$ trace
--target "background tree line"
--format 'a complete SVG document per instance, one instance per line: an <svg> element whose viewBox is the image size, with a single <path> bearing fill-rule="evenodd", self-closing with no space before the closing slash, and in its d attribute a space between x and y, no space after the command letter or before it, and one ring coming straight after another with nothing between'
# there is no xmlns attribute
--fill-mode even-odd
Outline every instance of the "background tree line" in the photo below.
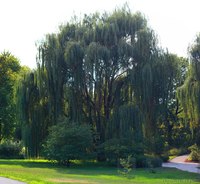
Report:
<svg viewBox="0 0 200 184"><path fill-rule="evenodd" d="M81 20L74 19L61 27L59 33L46 35L46 39L38 46L37 69L28 73L19 79L16 89L17 119L17 125L21 130L21 136L25 146L27 157L40 157L45 146L47 158L59 159L63 162L70 160L63 160L68 150L69 159L81 158L90 155L96 156L99 161L103 160L116 161L129 155L133 155L139 159L139 156L149 155L158 157L162 156L171 147L186 147L198 142L199 122L198 118L199 108L197 103L199 94L198 78L199 42L198 37L190 52L192 61L189 65L188 73L188 60L172 54L158 46L157 36L149 26L147 21L141 13L132 13L126 6L111 13L85 15ZM87 153L80 157L69 156L76 152L79 146L78 154ZM64 140L78 140L73 142L74 147ZM61 146L63 155L59 157ZM177 89L179 98L176 97Z"/></svg>

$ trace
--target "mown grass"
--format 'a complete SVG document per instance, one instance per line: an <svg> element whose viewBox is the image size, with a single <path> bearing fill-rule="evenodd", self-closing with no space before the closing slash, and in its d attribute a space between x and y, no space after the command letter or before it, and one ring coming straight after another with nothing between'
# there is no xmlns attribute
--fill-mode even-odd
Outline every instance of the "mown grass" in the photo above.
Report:
<svg viewBox="0 0 200 184"><path fill-rule="evenodd" d="M137 169L132 171L129 178L124 177L118 173L118 169L104 165L95 163L90 164L80 163L75 164L69 168L56 165L47 161L37 160L0 160L0 176L2 176L23 181L29 184L50 184L54 183L58 184L69 183L78 183L89 184L87 183L96 184L130 184L128 183L138 184L196 184L200 182L200 178L198 174L189 173L180 171L175 169L161 168L157 168L155 173L150 172L148 169Z"/></svg>

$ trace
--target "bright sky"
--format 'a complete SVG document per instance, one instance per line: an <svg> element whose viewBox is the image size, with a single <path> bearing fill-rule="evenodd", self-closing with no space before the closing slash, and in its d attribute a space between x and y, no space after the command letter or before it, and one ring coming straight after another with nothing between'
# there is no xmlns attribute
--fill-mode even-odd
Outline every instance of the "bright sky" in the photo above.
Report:
<svg viewBox="0 0 200 184"><path fill-rule="evenodd" d="M148 20L150 26L154 29L158 36L161 44L164 48L168 48L170 52L176 53L180 56L187 56L187 46L194 41L195 36L200 30L200 13L199 9L200 5L200 0L123 0L0 0L0 52L7 50L20 59L22 65L27 65L32 68L36 66L35 62L36 52L36 48L35 43L42 40L45 34L55 32L58 30L58 26L63 23L69 21L74 14L78 16L95 12L111 11L115 9L115 7L120 7L127 1L132 12L141 11Z"/></svg>

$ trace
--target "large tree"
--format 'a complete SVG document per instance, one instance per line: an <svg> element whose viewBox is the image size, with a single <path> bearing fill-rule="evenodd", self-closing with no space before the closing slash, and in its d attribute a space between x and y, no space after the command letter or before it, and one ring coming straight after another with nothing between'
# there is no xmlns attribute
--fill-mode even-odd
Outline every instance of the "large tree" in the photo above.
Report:
<svg viewBox="0 0 200 184"><path fill-rule="evenodd" d="M199 137L200 129L200 35L197 35L197 36L193 44L189 49L190 59L190 63L188 75L186 80L184 84L178 91L178 96L181 101L186 119L189 120L191 129L193 132L194 137L196 140L196 144L197 142L200 146L200 135Z"/></svg>
<svg viewBox="0 0 200 184"><path fill-rule="evenodd" d="M97 134L96 143L101 145L105 140L105 134L114 106L116 106L119 92L126 85L128 70L136 65L135 60L137 53L134 53L136 41L142 45L148 44L140 36L140 32L145 32L151 36L151 31L147 27L147 23L144 17L140 13L133 14L124 8L115 11L113 14L105 14L102 16L95 14L91 16L85 16L81 22L69 23L65 26L61 26L61 32L57 35L48 35L46 42L40 46L39 63L40 74L47 72L47 81L44 82L48 88L47 93L49 102L52 106L51 111L54 115L58 112L54 110L59 108L58 115L65 114L74 121L79 122L83 120L93 125L93 129ZM55 121L59 116L55 116ZM123 105L122 101L119 105ZM67 99L64 100L65 95Z"/></svg>
<svg viewBox="0 0 200 184"><path fill-rule="evenodd" d="M0 141L7 138L11 138L14 136L14 132L16 125L17 122L16 117L16 112L15 103L14 92L16 81L18 77L17 77L21 67L20 66L19 60L10 53L8 52L3 52L0 56Z"/></svg>
<svg viewBox="0 0 200 184"><path fill-rule="evenodd" d="M29 129L24 129L29 138L25 138L27 143L31 141L27 146L28 150L33 145L38 145L34 148L40 150L41 141L46 137L48 133L47 128L54 124L57 124L60 116L66 116L71 121L79 123L89 123L92 127L94 138L94 142L97 147L108 140L113 139L131 139L131 146L136 142L143 141L143 137L147 140L160 136L157 130L159 126L159 119L161 115L161 110L165 112L174 97L174 91L177 86L176 79L176 72L178 70L178 62L176 57L165 52L158 47L157 39L153 30L149 28L146 19L139 13L132 14L126 6L110 14L106 13L102 15L97 14L89 15L85 15L81 21L74 20L60 27L60 31L56 34L47 35L45 41L39 46L38 58L37 60L38 66L37 70L28 76L22 81L19 95L21 99L22 114L24 127ZM98 153L98 159L106 159L103 151ZM35 151L33 155L38 153L40 151ZM39 127L39 133L35 134Z"/></svg>

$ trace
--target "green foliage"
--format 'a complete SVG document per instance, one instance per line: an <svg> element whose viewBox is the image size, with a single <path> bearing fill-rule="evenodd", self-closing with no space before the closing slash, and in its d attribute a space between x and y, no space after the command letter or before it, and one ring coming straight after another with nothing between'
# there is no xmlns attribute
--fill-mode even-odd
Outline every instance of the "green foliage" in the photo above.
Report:
<svg viewBox="0 0 200 184"><path fill-rule="evenodd" d="M17 142L6 140L4 142L3 140L1 144L0 145L0 158L3 159L15 159L24 158L23 147L22 143L21 142Z"/></svg>
<svg viewBox="0 0 200 184"><path fill-rule="evenodd" d="M200 35L197 35L197 36L194 42L190 47L189 49L190 57L190 63L188 75L186 80L183 86L179 88L178 93L178 97L180 100L183 107L185 117L189 122L190 127L192 130L193 136L195 140L194 140L196 144L199 144L200 120L200 69L200 59L199 61L200 55Z"/></svg>
<svg viewBox="0 0 200 184"><path fill-rule="evenodd" d="M148 153L153 154L159 156L163 153L164 149L164 141L162 137L160 136L162 135L157 135L153 136L147 140L147 138L145 142L145 147Z"/></svg>
<svg viewBox="0 0 200 184"><path fill-rule="evenodd" d="M58 123L58 124L51 127L49 135L45 144L44 147L45 158L58 161L60 164L69 165L69 164L71 160L82 159L87 159L91 157L92 139L92 135L90 126L82 124L73 123L68 120L66 120L66 121Z"/></svg>
<svg viewBox="0 0 200 184"><path fill-rule="evenodd" d="M193 144L194 139L193 138L192 134L191 133L190 124L189 126L189 121L187 121L184 123L181 122L181 119L185 120L185 118L181 118L183 117L179 118L179 122L175 122L177 123L173 126L171 139L172 140L170 146L173 147L182 148L186 148L192 144ZM183 113L182 114L183 116Z"/></svg>
<svg viewBox="0 0 200 184"><path fill-rule="evenodd" d="M121 168L118 170L119 174L123 175L125 177L130 178L130 172L131 174L132 169L135 168L135 164L136 164L135 158L130 155L126 158L120 159L119 162ZM131 175L132 178L134 176L132 175Z"/></svg>
<svg viewBox="0 0 200 184"><path fill-rule="evenodd" d="M188 150L186 148L182 147L180 148L173 148L169 150L169 155L172 156L178 156L183 155L188 153Z"/></svg>
<svg viewBox="0 0 200 184"><path fill-rule="evenodd" d="M163 163L164 162L168 162L170 158L168 153L163 153L160 157Z"/></svg>
<svg viewBox="0 0 200 184"><path fill-rule="evenodd" d="M110 162L116 165L117 164L118 164L120 158L124 158L124 159L128 157L129 155L133 154L137 154L137 152L140 152L139 148L132 144L130 140L126 139L111 139L109 140L108 140L102 145L106 155L106 157L108 160Z"/></svg>
<svg viewBox="0 0 200 184"><path fill-rule="evenodd" d="M147 157L147 166L150 168L154 168L163 166L162 165L162 159L158 157Z"/></svg>
<svg viewBox="0 0 200 184"><path fill-rule="evenodd" d="M147 167L146 156L144 155L137 155L136 158L136 167L139 168L146 168Z"/></svg>
<svg viewBox="0 0 200 184"><path fill-rule="evenodd" d="M21 125L22 138L25 146L26 156L26 157L30 158L31 157L39 157L39 155L41 148L42 141L43 141L46 135L48 122L45 118L46 118L47 110L46 102L44 100L40 95L41 95L36 82L37 80L37 74L36 72L32 72L25 75L23 80L19 82L19 84L17 92L18 98L18 104L17 104L19 115L20 127Z"/></svg>
<svg viewBox="0 0 200 184"><path fill-rule="evenodd" d="M48 137L48 128L54 125L58 124L59 118L64 116L68 118L72 121L80 124L85 123L90 125L93 135L93 142L96 149L103 145L104 149L99 149L97 159L100 160L112 159L116 160L122 156L132 154L143 155L144 151L156 155L161 155L163 151L163 146L170 142L171 130L177 117L178 112L176 108L175 92L177 87L181 84L185 76L185 72L183 64L185 60L166 52L158 47L158 40L153 30L148 26L147 21L141 13L131 13L128 7L116 9L113 13L85 15L83 19L79 21L75 19L62 26L57 34L51 34L47 35L45 40L39 45L37 59L38 68L25 76L19 85L18 97L22 130L22 136L25 144L27 157L36 157L40 156L42 142ZM144 150L144 142L148 142L148 146ZM165 137L161 135L168 135Z"/></svg>
<svg viewBox="0 0 200 184"><path fill-rule="evenodd" d="M153 156L139 155L137 156L136 157L136 167L141 168L151 168L149 169L153 168L160 167L162 166L162 162L163 162L161 158Z"/></svg>
<svg viewBox="0 0 200 184"><path fill-rule="evenodd" d="M138 108L131 104L132 105L124 105L116 108L111 118L111 120L108 126L107 131L106 137L107 139L103 145L105 150L106 156L110 161L117 163L117 161L121 158L125 158L129 156L127 155L134 155L143 154L144 150L143 142L142 125L142 118L140 112Z"/></svg>
<svg viewBox="0 0 200 184"><path fill-rule="evenodd" d="M196 145L198 144L195 144L193 145L188 148L191 152L189 156L189 159L192 161L200 161L200 147L198 146Z"/></svg>
<svg viewBox="0 0 200 184"><path fill-rule="evenodd" d="M14 90L15 84L17 80L17 77L20 71L20 65L18 59L16 58L8 52L3 52L5 53L0 54L0 140L8 138L12 138L14 136L14 132L16 125L17 122L16 117L16 110L15 105Z"/></svg>
<svg viewBox="0 0 200 184"><path fill-rule="evenodd" d="M179 91L178 95L182 103L185 114L189 119L190 121L191 127L193 127L198 126L199 118L199 86L200 78L198 77L199 73L199 61L198 63L199 57L199 53L198 48L200 51L200 46L199 48L200 42L199 37L198 35L194 43L191 47L190 50L191 58L191 62L188 76L184 84L179 90L178 93Z"/></svg>

